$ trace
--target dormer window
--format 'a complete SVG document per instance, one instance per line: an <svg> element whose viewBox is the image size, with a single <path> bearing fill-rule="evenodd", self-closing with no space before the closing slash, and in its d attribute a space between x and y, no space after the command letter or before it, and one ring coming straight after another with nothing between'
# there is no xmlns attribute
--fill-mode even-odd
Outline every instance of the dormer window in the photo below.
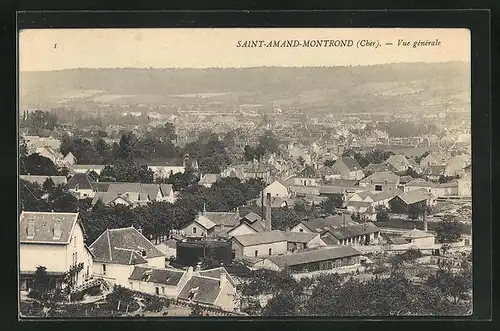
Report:
<svg viewBox="0 0 500 331"><path fill-rule="evenodd" d="M35 234L35 230L34 219L30 218L32 219L28 219L27 224L27 237L29 238L33 238Z"/></svg>
<svg viewBox="0 0 500 331"><path fill-rule="evenodd" d="M147 253L146 255L146 250L142 250L141 253L142 257L146 257Z"/></svg>
<svg viewBox="0 0 500 331"><path fill-rule="evenodd" d="M61 237L61 221L59 220L55 220L53 231L53 239L60 239Z"/></svg>

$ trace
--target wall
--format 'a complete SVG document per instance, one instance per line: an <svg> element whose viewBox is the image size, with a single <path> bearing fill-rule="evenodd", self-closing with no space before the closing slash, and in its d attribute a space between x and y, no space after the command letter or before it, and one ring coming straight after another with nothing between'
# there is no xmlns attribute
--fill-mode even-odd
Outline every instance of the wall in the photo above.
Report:
<svg viewBox="0 0 500 331"><path fill-rule="evenodd" d="M258 262L253 265L254 268L259 269L266 269L275 271L279 271L280 269L281 268L269 260L268 259L264 259L264 260Z"/></svg>
<svg viewBox="0 0 500 331"><path fill-rule="evenodd" d="M105 279L113 285L115 284L120 285L126 287L130 287L128 278L129 278L135 266L133 265L126 265L107 263L94 262L93 267L93 276ZM103 274L103 264L107 265L106 266L106 275ZM146 264L141 265L146 267Z"/></svg>
<svg viewBox="0 0 500 331"><path fill-rule="evenodd" d="M412 243L419 248L431 247L434 245L435 241L435 237L428 237L426 238L416 238L412 240Z"/></svg>
<svg viewBox="0 0 500 331"><path fill-rule="evenodd" d="M208 230L203 227L203 226L196 222L192 222L191 224L186 227L182 230L183 232L186 236L190 236L199 237L199 236L208 235ZM193 233L193 228L196 228L196 233Z"/></svg>
<svg viewBox="0 0 500 331"><path fill-rule="evenodd" d="M84 263L84 267L78 276L77 281L77 285L79 285L83 282L85 278L85 274L87 270L88 265L90 274L92 269L92 263L88 260L92 261L91 255L85 247L84 244L84 239L83 232L80 226L76 223L70 243L67 247L66 264L69 268L73 263L73 253L77 253L77 264Z"/></svg>
<svg viewBox="0 0 500 331"><path fill-rule="evenodd" d="M129 284L127 287L135 291L138 291L154 295L156 295L156 287L160 288L159 289L159 295L171 298L177 298L178 294L180 290L177 286L163 284L159 284L155 283L136 280L129 280Z"/></svg>
<svg viewBox="0 0 500 331"><path fill-rule="evenodd" d="M25 244L21 243L19 256L20 262L20 271L36 271L37 266L44 266L48 272L66 272L70 269L67 263L66 251L66 245L29 244Z"/></svg>
<svg viewBox="0 0 500 331"><path fill-rule="evenodd" d="M310 241L308 242L306 246L310 248L313 247L322 247L327 246L325 242L321 239L319 233L317 236Z"/></svg>
<svg viewBox="0 0 500 331"><path fill-rule="evenodd" d="M165 256L162 256L158 257L146 259L148 260L148 266L160 268L165 268Z"/></svg>
<svg viewBox="0 0 500 331"><path fill-rule="evenodd" d="M230 282L226 280L214 304L215 305L225 310L229 311L233 311L237 309L238 307L238 302L236 298L237 294L235 287L233 287Z"/></svg>
<svg viewBox="0 0 500 331"><path fill-rule="evenodd" d="M234 258L237 259L242 259L243 257L243 248L241 244L234 239L232 241L232 249L234 252Z"/></svg>
<svg viewBox="0 0 500 331"><path fill-rule="evenodd" d="M184 173L185 171L185 167L183 166L148 166L148 168L154 172L155 179L157 177L161 177L168 178L172 174L180 173Z"/></svg>
<svg viewBox="0 0 500 331"><path fill-rule="evenodd" d="M68 191L72 192L78 199L92 198L95 196L95 192L91 189L81 189L75 190L73 189Z"/></svg>
<svg viewBox="0 0 500 331"><path fill-rule="evenodd" d="M308 228L300 223L299 223L290 230L292 232L296 232L313 233ZM303 231L300 231L301 230Z"/></svg>
<svg viewBox="0 0 500 331"><path fill-rule="evenodd" d="M229 236L235 236L249 234L256 233L256 231L248 226L247 224L243 223L242 223L229 232L228 233Z"/></svg>
<svg viewBox="0 0 500 331"><path fill-rule="evenodd" d="M271 254L274 255L283 254L287 252L287 242L285 241L280 241L282 242L277 242L273 243L256 245L252 246L243 247L243 255L246 256L251 257L255 257L255 250L259 251L258 252L258 256L260 257L269 256L269 252L268 251L270 247L271 249Z"/></svg>
<svg viewBox="0 0 500 331"><path fill-rule="evenodd" d="M266 197L267 193L271 193L272 198L273 197L288 197L288 189L284 186L277 182L275 182L265 188L264 191L264 197Z"/></svg>

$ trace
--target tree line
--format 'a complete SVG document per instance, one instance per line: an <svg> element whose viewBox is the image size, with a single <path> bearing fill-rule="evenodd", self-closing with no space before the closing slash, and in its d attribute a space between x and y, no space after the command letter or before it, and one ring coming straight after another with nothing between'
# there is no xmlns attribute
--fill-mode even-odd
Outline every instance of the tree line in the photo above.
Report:
<svg viewBox="0 0 500 331"><path fill-rule="evenodd" d="M86 243L90 245L99 235L107 229L131 226L142 229L145 236L151 240L158 241L165 236L173 229L181 229L194 220L195 216L205 208L209 211L231 211L243 205L250 200L255 199L264 186L262 181L253 179L243 182L236 178L221 178L209 188L198 186L196 180L180 191L175 203L163 202L151 202L146 205L133 208L124 205L106 206L99 201L92 207L90 199L78 200L61 185L56 185L49 179L42 185L21 180L20 191L20 210L32 211L79 212L86 234Z"/></svg>

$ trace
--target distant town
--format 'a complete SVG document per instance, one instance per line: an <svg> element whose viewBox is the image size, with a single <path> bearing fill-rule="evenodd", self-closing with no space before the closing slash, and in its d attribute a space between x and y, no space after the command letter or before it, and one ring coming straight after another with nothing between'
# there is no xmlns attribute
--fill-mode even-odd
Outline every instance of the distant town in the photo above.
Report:
<svg viewBox="0 0 500 331"><path fill-rule="evenodd" d="M460 316L472 314L472 204L470 106L466 91L451 86L448 94L419 89L418 82L411 79L398 85L380 82L346 87L340 94L327 89L305 90L294 96L272 92L262 93L199 92L164 95L159 100L153 94L120 95L91 89L44 100L28 97L19 112L19 212L20 312L22 317L315 316Z"/></svg>

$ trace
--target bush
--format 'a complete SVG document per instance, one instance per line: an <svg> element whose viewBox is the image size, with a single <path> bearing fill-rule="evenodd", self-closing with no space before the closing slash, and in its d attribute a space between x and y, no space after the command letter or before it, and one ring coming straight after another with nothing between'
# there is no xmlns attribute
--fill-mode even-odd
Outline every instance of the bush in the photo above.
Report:
<svg viewBox="0 0 500 331"><path fill-rule="evenodd" d="M94 286L96 287L92 287L86 290L85 293L90 296L97 296L102 294L102 290L101 290L100 286Z"/></svg>
<svg viewBox="0 0 500 331"><path fill-rule="evenodd" d="M83 292L77 292L73 294L71 294L70 299L72 301L82 301L84 299L85 295L86 294L82 291Z"/></svg>

